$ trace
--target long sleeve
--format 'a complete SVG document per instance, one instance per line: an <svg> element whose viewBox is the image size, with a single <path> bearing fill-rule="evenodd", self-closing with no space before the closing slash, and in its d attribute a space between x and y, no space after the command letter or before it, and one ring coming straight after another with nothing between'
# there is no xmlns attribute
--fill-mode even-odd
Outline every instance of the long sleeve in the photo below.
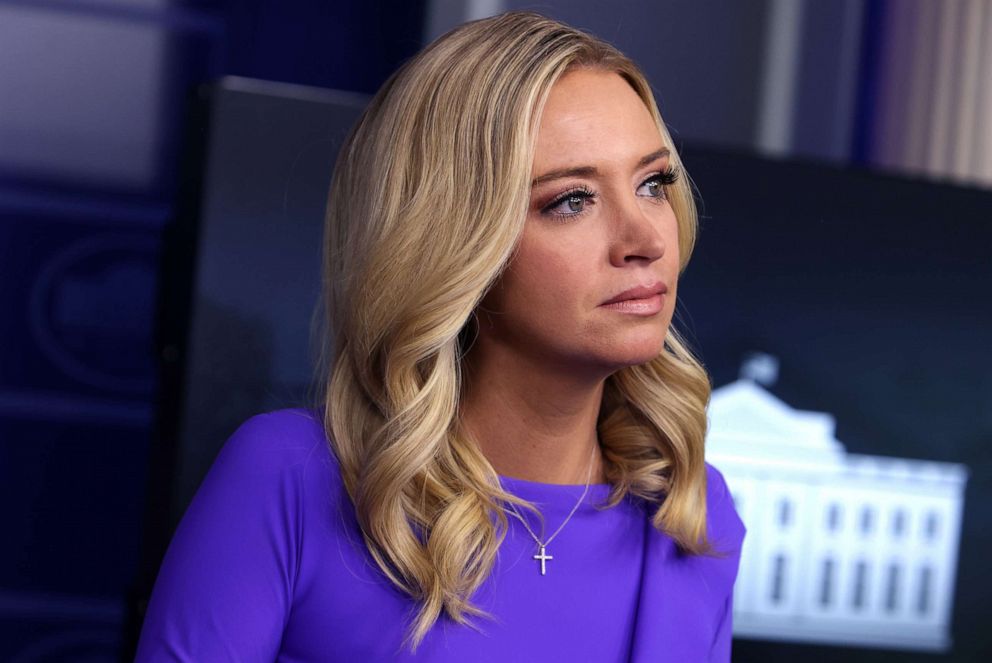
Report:
<svg viewBox="0 0 992 663"><path fill-rule="evenodd" d="M711 467L710 480L714 484L710 493L711 521L713 525L711 532L719 541L720 548L732 555L733 563L722 570L730 575L726 583L730 587L729 592L721 604L717 628L710 654L708 658L709 663L731 663L733 612L733 587L738 573L740 556L746 533L746 529L737 512L730 491L722 474L715 467Z"/></svg>
<svg viewBox="0 0 992 663"><path fill-rule="evenodd" d="M731 657L733 590L740 562L740 553L746 530L734 507L732 496L720 471L707 462L706 504L707 536L715 554L694 555L682 552L671 537L653 527L649 518L644 521L647 533L630 660L634 663L700 661L715 663L730 663Z"/></svg>
<svg viewBox="0 0 992 663"><path fill-rule="evenodd" d="M307 449L268 415L259 415L246 421L225 444L190 505L174 535L155 584L139 642L136 660L140 663L163 661L205 661L272 662L277 656L290 611L296 578L302 504L300 474Z"/></svg>
<svg viewBox="0 0 992 663"><path fill-rule="evenodd" d="M733 609L732 611L733 600L731 594L725 601L722 608L717 630L709 657L709 663L730 663L731 659L732 635Z"/></svg>

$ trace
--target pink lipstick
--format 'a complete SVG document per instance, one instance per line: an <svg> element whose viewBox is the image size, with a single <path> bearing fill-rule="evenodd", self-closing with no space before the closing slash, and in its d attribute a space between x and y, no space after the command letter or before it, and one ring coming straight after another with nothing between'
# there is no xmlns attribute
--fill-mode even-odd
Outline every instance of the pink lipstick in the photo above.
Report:
<svg viewBox="0 0 992 663"><path fill-rule="evenodd" d="M668 290L666 285L660 281L649 285L638 286L625 290L602 303L601 307L624 313L642 316L653 316L663 309L665 295Z"/></svg>

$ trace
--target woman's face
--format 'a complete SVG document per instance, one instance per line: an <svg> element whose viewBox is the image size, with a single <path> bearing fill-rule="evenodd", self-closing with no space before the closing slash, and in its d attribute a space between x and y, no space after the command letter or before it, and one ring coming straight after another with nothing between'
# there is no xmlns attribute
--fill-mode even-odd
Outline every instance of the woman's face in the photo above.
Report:
<svg viewBox="0 0 992 663"><path fill-rule="evenodd" d="M670 173L669 158L650 112L629 84L617 74L593 69L577 69L566 74L553 86L540 123L533 166L533 180L525 229L511 264L483 302L479 342L495 344L534 363L609 373L624 366L643 363L660 354L674 310L679 262L677 220L663 189Z"/></svg>

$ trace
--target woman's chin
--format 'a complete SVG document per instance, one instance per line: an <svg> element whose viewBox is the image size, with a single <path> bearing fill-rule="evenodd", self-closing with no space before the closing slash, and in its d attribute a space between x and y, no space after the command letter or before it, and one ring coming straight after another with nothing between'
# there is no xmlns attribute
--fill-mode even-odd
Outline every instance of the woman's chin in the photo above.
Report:
<svg viewBox="0 0 992 663"><path fill-rule="evenodd" d="M638 343L631 343L624 345L618 346L617 350L622 348L622 352L618 352L612 353L609 363L618 370L624 368L645 364L657 358L664 351L664 338Z"/></svg>

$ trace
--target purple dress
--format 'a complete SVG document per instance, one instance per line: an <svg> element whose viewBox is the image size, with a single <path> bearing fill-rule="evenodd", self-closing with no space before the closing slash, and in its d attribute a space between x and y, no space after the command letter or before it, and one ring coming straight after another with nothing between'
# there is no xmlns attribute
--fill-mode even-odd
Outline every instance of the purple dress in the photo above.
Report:
<svg viewBox="0 0 992 663"><path fill-rule="evenodd" d="M708 528L714 547L727 553L723 558L682 556L670 538L651 528L643 500L630 496L613 508L598 512L593 505L606 500L609 484L592 484L582 505L547 548L546 575L542 575L535 542L514 516L491 573L472 600L497 620L475 619L482 632L456 624L442 614L414 655L400 645L417 604L387 581L366 551L335 461L318 418L308 410L294 408L251 417L227 441L183 518L167 551L151 598L138 647L137 661L245 662L402 661L578 661L725 662L730 660L733 587L745 532L721 474L708 464ZM577 502L584 486L545 484L501 477L505 489L536 502L546 519L548 534L555 531ZM542 535L535 515L521 509L536 534Z"/></svg>

